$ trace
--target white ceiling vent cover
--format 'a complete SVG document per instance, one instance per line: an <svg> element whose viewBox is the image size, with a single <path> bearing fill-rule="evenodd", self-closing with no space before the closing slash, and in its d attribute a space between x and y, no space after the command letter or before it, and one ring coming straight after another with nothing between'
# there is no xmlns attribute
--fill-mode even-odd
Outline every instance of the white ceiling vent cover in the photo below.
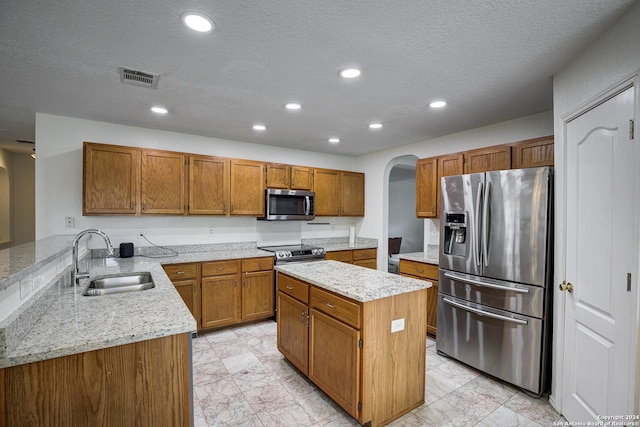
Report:
<svg viewBox="0 0 640 427"><path fill-rule="evenodd" d="M151 73L139 70L134 69L129 67L118 66L118 72L120 76L120 80L122 83L145 87L148 88L156 89L158 82L159 78L159 74Z"/></svg>

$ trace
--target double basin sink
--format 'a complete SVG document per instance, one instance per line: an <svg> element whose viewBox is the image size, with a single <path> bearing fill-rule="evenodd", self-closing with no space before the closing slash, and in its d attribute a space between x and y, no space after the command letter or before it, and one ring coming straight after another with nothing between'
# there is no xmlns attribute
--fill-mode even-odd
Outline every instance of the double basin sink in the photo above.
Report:
<svg viewBox="0 0 640 427"><path fill-rule="evenodd" d="M143 291L154 288L155 284L149 272L136 273L113 275L97 277L91 280L83 293L84 296L101 296L122 293Z"/></svg>

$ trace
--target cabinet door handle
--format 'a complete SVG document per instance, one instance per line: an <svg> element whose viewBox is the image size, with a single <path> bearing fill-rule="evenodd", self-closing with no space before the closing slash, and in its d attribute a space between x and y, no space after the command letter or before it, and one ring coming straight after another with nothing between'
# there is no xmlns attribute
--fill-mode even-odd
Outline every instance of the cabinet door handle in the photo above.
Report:
<svg viewBox="0 0 640 427"><path fill-rule="evenodd" d="M286 285L286 289L292 290L293 288L294 290L294 287L290 285Z"/></svg>
<svg viewBox="0 0 640 427"><path fill-rule="evenodd" d="M303 311L301 314L301 322L304 324L306 324L305 318L306 314L306 311Z"/></svg>
<svg viewBox="0 0 640 427"><path fill-rule="evenodd" d="M336 305L333 305L329 302L327 302L326 305L327 306L330 308L336 308Z"/></svg>

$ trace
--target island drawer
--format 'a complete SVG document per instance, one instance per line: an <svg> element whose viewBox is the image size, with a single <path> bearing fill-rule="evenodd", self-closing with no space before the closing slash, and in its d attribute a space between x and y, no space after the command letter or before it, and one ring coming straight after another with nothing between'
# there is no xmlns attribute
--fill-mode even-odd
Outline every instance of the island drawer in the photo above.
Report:
<svg viewBox="0 0 640 427"><path fill-rule="evenodd" d="M259 271L272 270L274 265L274 257L261 257L259 258L248 258L242 260L242 272L250 272Z"/></svg>
<svg viewBox="0 0 640 427"><path fill-rule="evenodd" d="M377 256L377 249L375 248L372 248L368 249L363 249L353 250L353 260L356 261L356 260L375 259Z"/></svg>
<svg viewBox="0 0 640 427"><path fill-rule="evenodd" d="M198 264L194 263L188 264L179 264L167 265L163 266L166 273L170 280L178 280L196 278L197 274Z"/></svg>
<svg viewBox="0 0 640 427"><path fill-rule="evenodd" d="M404 274L426 279L438 281L438 266L436 265L409 260L401 259L399 268L400 274Z"/></svg>
<svg viewBox="0 0 640 427"><path fill-rule="evenodd" d="M353 259L353 251L349 250L346 250L342 251L331 251L326 253L326 260L332 260L349 263L352 263Z"/></svg>
<svg viewBox="0 0 640 427"><path fill-rule="evenodd" d="M319 310L357 329L360 328L361 309L360 305L337 295L330 293L316 287L312 287L310 293L310 306Z"/></svg>
<svg viewBox="0 0 640 427"><path fill-rule="evenodd" d="M239 264L238 260L225 260L223 261L218 261L206 262L202 263L202 276L216 276L221 275L236 274L238 271Z"/></svg>
<svg viewBox="0 0 640 427"><path fill-rule="evenodd" d="M283 292L291 296L304 303L308 303L309 297L309 285L301 281L278 272L277 280L278 286L278 290Z"/></svg>

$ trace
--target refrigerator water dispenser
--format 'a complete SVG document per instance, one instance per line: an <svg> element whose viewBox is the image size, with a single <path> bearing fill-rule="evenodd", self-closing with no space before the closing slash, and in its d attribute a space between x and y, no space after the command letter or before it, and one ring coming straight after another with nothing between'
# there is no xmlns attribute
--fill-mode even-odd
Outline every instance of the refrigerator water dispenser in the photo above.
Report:
<svg viewBox="0 0 640 427"><path fill-rule="evenodd" d="M445 213L444 236L444 246L443 250L445 254L461 256L466 256L468 243L467 232L466 213Z"/></svg>

